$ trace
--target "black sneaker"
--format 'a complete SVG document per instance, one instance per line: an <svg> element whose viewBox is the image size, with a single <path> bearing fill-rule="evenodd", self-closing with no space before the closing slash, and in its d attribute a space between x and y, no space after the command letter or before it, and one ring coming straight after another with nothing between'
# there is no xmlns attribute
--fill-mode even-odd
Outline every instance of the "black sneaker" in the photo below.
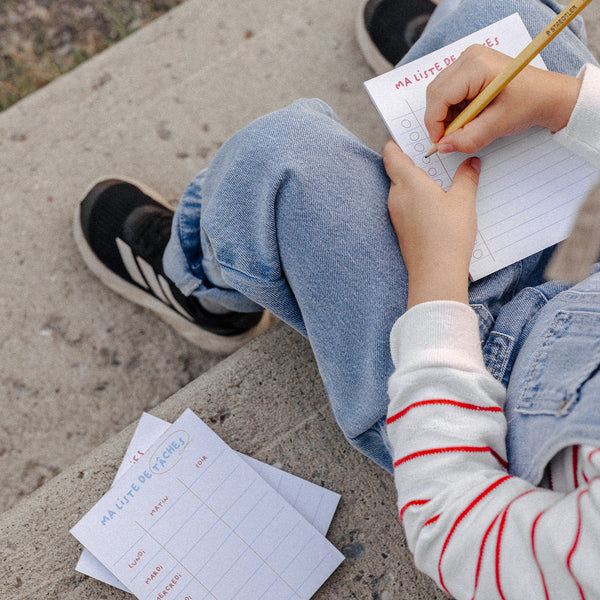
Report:
<svg viewBox="0 0 600 600"><path fill-rule="evenodd" d="M390 70L400 61L410 48L419 38L436 6L428 0L366 0L361 6L356 23L356 35L361 50L368 63L377 74L381 74Z"/></svg>
<svg viewBox="0 0 600 600"><path fill-rule="evenodd" d="M132 181L114 178L102 181L94 185L77 208L74 221L74 234L77 245L86 264L109 288L131 301L152 310L189 341L207 350L219 353L230 353L269 327L271 315L267 312L214 314L205 310L194 297L186 297L165 275L162 265L162 258L170 235L173 212L154 192Z"/></svg>

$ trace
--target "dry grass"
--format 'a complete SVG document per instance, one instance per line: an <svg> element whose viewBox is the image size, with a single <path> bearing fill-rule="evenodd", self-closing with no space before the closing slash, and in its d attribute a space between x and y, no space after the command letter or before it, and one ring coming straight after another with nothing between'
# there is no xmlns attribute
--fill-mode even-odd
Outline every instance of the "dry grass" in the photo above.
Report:
<svg viewBox="0 0 600 600"><path fill-rule="evenodd" d="M1 0L0 5L0 111L5 109L26 95L45 85L51 81L184 1L180 0Z"/></svg>

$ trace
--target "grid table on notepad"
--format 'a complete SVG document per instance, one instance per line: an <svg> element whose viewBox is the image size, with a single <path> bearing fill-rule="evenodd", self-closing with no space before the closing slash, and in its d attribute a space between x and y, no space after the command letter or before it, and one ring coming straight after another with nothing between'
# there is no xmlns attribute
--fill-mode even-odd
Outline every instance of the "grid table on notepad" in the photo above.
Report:
<svg viewBox="0 0 600 600"><path fill-rule="evenodd" d="M423 170L444 189L448 189L451 182L451 176L437 154L427 157L426 155L431 145L429 136L423 124L423 116L425 112L425 107L416 108L406 100L401 103L405 108L401 114L391 119L392 132L395 140L402 150L412 158L415 164Z"/></svg>
<svg viewBox="0 0 600 600"><path fill-rule="evenodd" d="M179 489L169 490L170 502L158 518L149 523L135 521L140 529L140 538L112 567L120 570L144 547L143 559L135 566L140 572L131 578L129 586L140 598L176 598L184 600L214 599L223 600L289 600L309 597L316 591L307 585L314 570L320 568L330 555L327 542L271 488L260 484L261 480L231 453L224 453L213 461L192 481L177 480Z"/></svg>

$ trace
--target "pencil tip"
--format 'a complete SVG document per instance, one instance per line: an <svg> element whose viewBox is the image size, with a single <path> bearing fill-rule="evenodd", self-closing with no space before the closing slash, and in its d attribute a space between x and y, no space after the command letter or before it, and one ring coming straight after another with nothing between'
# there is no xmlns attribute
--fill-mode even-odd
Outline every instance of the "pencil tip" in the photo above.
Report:
<svg viewBox="0 0 600 600"><path fill-rule="evenodd" d="M433 144L425 156L427 158L431 156L437 152L438 150L437 144Z"/></svg>

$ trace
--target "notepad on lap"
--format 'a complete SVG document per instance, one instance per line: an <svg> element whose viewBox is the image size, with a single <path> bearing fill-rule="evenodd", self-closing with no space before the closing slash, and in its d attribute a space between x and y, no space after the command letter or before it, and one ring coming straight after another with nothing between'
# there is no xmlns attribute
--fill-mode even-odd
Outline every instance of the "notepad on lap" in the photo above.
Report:
<svg viewBox="0 0 600 600"><path fill-rule="evenodd" d="M476 280L559 242L567 237L581 202L593 185L598 175L597 169L554 141L550 132L541 128L533 128L523 133L499 139L476 153L483 160L477 199L478 231L470 266L471 279ZM468 46L479 43L514 57L532 40L518 13L500 21L424 57L365 82L365 87L396 142L431 178L447 190L458 167L468 155L459 153L425 156L431 144L424 122L427 86L439 72L454 62ZM539 68L546 68L539 55L530 64Z"/></svg>

